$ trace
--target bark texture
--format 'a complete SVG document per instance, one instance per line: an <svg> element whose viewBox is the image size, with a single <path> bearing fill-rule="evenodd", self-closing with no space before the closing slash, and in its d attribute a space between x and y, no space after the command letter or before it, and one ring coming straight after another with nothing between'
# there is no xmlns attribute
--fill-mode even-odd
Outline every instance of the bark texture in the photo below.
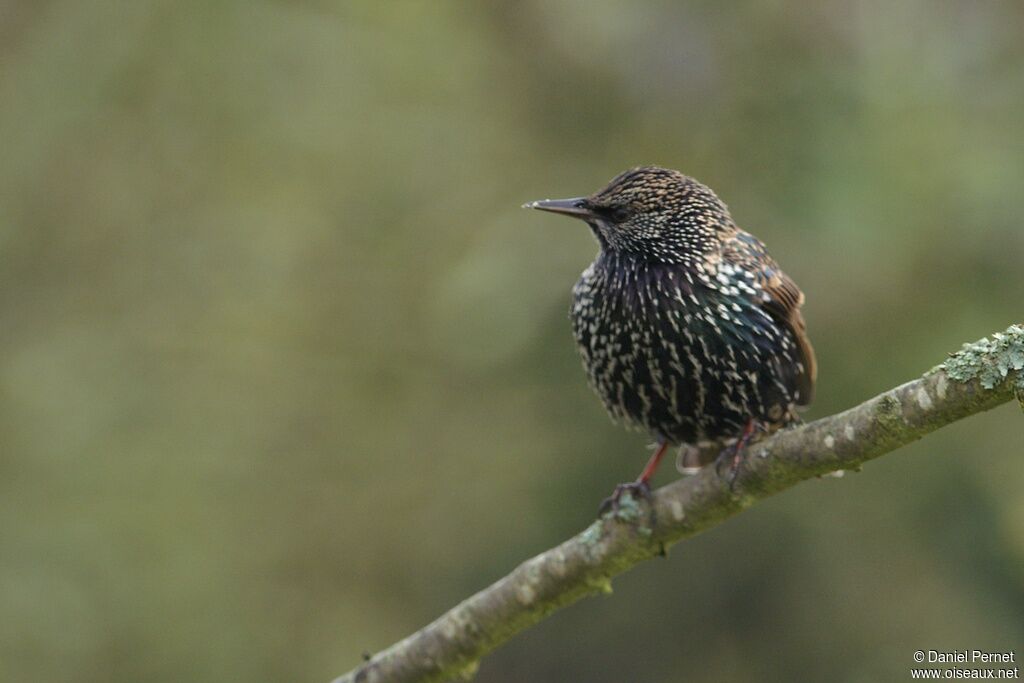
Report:
<svg viewBox="0 0 1024 683"><path fill-rule="evenodd" d="M655 491L650 504L626 498L617 513L607 514L564 543L522 563L508 575L462 602L431 623L368 660L333 683L385 683L442 681L471 678L483 656L547 615L590 594L611 591L612 578L647 559L664 554L669 546L724 521L757 501L804 481L833 471L859 468L865 462L890 452L952 422L1018 398L1024 408L1024 326L1015 325L1002 332L968 345L922 377L885 392L848 410L793 429L778 432L748 446L745 460L731 487L726 472L718 472L714 464Z"/></svg>

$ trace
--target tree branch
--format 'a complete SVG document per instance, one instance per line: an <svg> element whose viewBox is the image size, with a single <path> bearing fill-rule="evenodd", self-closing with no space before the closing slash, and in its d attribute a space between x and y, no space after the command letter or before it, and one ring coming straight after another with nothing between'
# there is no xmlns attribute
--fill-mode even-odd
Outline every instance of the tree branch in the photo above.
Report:
<svg viewBox="0 0 1024 683"><path fill-rule="evenodd" d="M844 412L793 429L781 431L747 446L747 456L732 488L714 466L706 466L693 476L679 480L654 492L651 506L625 498L617 513L605 515L576 536L520 565L505 577L457 605L435 621L373 657L333 683L388 683L441 681L472 676L481 657L551 613L590 594L611 591L611 579L644 560L663 554L669 546L724 521L757 501L810 478L838 470L858 469L863 463L899 448L945 425L1011 400L1016 395L1024 408L1024 326L1015 325L1003 332L969 345L920 378L886 392Z"/></svg>

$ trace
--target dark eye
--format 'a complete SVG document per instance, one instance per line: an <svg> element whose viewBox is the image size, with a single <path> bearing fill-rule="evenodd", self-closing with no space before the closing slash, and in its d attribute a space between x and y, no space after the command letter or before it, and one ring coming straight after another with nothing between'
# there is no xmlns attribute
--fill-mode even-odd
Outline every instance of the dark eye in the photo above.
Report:
<svg viewBox="0 0 1024 683"><path fill-rule="evenodd" d="M600 214L612 222L621 222L627 219L631 213L628 208L622 205L612 205L610 206L601 207Z"/></svg>

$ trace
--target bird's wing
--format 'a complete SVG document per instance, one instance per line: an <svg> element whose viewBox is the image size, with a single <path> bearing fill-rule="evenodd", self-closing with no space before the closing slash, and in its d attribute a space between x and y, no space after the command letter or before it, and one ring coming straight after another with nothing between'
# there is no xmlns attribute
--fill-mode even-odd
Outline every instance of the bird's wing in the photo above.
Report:
<svg viewBox="0 0 1024 683"><path fill-rule="evenodd" d="M756 301L774 318L787 326L797 342L802 369L795 377L799 405L807 405L812 401L817 372L815 353L806 332L806 325L800 310L804 302L804 295L790 277L786 275L771 257L762 243L750 234L740 230L723 244L722 261L753 275L753 279L767 296L759 296Z"/></svg>

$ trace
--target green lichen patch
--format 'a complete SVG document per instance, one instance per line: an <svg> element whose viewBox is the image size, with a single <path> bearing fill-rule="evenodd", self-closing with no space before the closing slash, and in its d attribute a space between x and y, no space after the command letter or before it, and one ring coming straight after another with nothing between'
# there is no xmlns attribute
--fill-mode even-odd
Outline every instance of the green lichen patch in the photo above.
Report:
<svg viewBox="0 0 1024 683"><path fill-rule="evenodd" d="M603 527L600 521L594 521L579 537L580 542L585 546L590 548L597 544L602 538Z"/></svg>
<svg viewBox="0 0 1024 683"><path fill-rule="evenodd" d="M479 668L479 660L473 660L459 669L455 674L455 678L458 680L469 681L473 679Z"/></svg>
<svg viewBox="0 0 1024 683"><path fill-rule="evenodd" d="M904 423L902 411L902 405L899 400L890 392L882 395L876 406L875 413L875 421L885 430L897 432L901 429Z"/></svg>
<svg viewBox="0 0 1024 683"><path fill-rule="evenodd" d="M634 497L631 492L626 491L619 498L617 508L614 513L615 517L623 521L630 522L636 522L640 520L642 516L642 510L639 502Z"/></svg>
<svg viewBox="0 0 1024 683"><path fill-rule="evenodd" d="M1019 396L1024 390L1024 352L1024 325L1013 325L1003 332L994 334L989 337L970 344L965 344L961 350L952 355L942 366L950 378L959 382L965 382L977 379L985 389L991 389L1004 380L1012 370L1016 373L1015 386Z"/></svg>

